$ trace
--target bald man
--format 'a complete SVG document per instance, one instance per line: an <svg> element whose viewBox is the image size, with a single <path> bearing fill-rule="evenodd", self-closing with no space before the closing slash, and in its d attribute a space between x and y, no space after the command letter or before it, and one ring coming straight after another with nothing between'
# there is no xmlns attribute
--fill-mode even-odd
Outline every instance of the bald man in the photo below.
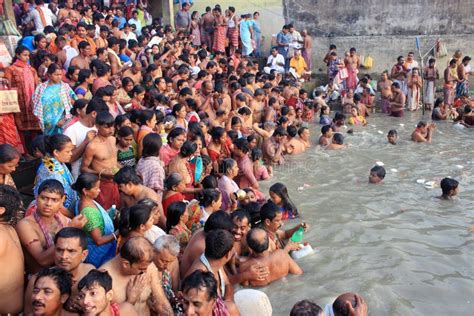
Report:
<svg viewBox="0 0 474 316"><path fill-rule="evenodd" d="M257 279L252 279L247 283L254 287L257 286L265 286L276 280L284 277L290 274L294 274L299 275L303 274L303 270L298 265L288 254L288 252L280 249L270 252L268 233L264 229L255 228L250 230L247 236L247 243L250 249L251 254L248 260L240 265L241 271L246 271L252 265L259 264L268 266L269 270L269 274L267 278L263 280Z"/></svg>
<svg viewBox="0 0 474 316"><path fill-rule="evenodd" d="M169 302L165 296L156 266L152 263L153 259L153 247L149 241L142 237L134 237L125 242L120 251L120 255L104 264L99 270L104 270L108 271L113 281L113 302L120 304L127 302L134 306L138 314L142 316L147 316L151 315L150 308L159 315L173 315L173 311Z"/></svg>

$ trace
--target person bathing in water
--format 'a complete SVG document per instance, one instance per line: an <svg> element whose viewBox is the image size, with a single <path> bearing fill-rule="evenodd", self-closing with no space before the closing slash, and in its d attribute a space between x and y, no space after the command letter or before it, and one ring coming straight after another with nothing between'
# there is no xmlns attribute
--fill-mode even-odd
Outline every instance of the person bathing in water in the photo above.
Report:
<svg viewBox="0 0 474 316"><path fill-rule="evenodd" d="M440 185L440 186L442 190L442 195L439 197L444 200L452 200L459 192L459 183L457 180L449 178L445 178L441 180Z"/></svg>

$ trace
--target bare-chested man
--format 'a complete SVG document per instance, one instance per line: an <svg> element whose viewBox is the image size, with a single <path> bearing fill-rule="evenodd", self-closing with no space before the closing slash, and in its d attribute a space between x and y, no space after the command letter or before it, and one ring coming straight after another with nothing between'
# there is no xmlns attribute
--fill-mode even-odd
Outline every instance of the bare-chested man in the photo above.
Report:
<svg viewBox="0 0 474 316"><path fill-rule="evenodd" d="M93 173L99 175L101 179L100 184L101 192L96 200L103 208L108 209L113 205L119 205L120 199L118 187L113 181L113 177L120 167L117 160L117 154L116 139L114 136L114 117L108 112L99 112L96 118L96 126L98 130L97 135L87 146L85 150L81 166L81 172Z"/></svg>
<svg viewBox="0 0 474 316"><path fill-rule="evenodd" d="M306 149L306 144L302 142L300 138L295 136L299 133L296 127L292 125L291 125L287 128L288 136L289 140L285 143L285 149L286 153L295 155L304 152Z"/></svg>
<svg viewBox="0 0 474 316"><path fill-rule="evenodd" d="M142 72L142 66L140 61L135 61L130 69L128 69L123 73L122 78L128 77L132 79L135 84L137 84L141 83L142 79L142 75L141 70Z"/></svg>
<svg viewBox="0 0 474 316"><path fill-rule="evenodd" d="M358 55L356 54L356 50L355 48L351 48L349 54L349 56L344 59L344 63L347 69L348 75L347 80L346 78L347 89L355 89L357 86L358 80L357 76L359 67L360 67L360 59Z"/></svg>
<svg viewBox="0 0 474 316"><path fill-rule="evenodd" d="M90 58L91 54L91 46L87 41L83 41L78 44L78 47L79 55L75 57L71 60L70 66L75 66L79 68L80 69L89 69L91 60Z"/></svg>
<svg viewBox="0 0 474 316"><path fill-rule="evenodd" d="M333 134L333 130L331 126L330 125L326 125L321 128L321 135L318 141L318 144L324 147L330 145L332 138Z"/></svg>
<svg viewBox="0 0 474 316"><path fill-rule="evenodd" d="M66 0L65 5L64 3L64 8L60 9L58 16L58 21L59 21L61 25L66 19L70 19L73 25L77 25L76 24L81 18L80 13L75 10L74 9L74 1L72 0Z"/></svg>
<svg viewBox="0 0 474 316"><path fill-rule="evenodd" d="M203 230L196 231L193 235L187 246L184 250L183 254L180 261L180 274L182 278L183 278L195 260L204 252L205 246L205 238L208 233L213 230L220 229L231 231L233 226L233 223L230 217L230 215L223 211L218 211L211 214L205 224Z"/></svg>
<svg viewBox="0 0 474 316"><path fill-rule="evenodd" d="M119 315L134 316L138 316L138 315L135 309L130 303L126 302L119 304L115 302L112 302L114 295L112 288L113 281L110 275L106 271L92 270L81 279L78 285L80 302L83 309L81 315L88 316L114 316Z"/></svg>
<svg viewBox="0 0 474 316"><path fill-rule="evenodd" d="M214 29L214 21L215 19L213 14L212 13L211 7L206 7L206 13L202 16L201 23L201 36L202 42L206 44L209 49L212 48L213 37Z"/></svg>
<svg viewBox="0 0 474 316"><path fill-rule="evenodd" d="M312 70L312 51L313 41L311 37L306 29L305 29L301 32L301 36L303 37L303 42L302 55L305 60L307 66L310 71Z"/></svg>
<svg viewBox="0 0 474 316"><path fill-rule="evenodd" d="M63 310L63 304L70 298L72 284L71 275L63 269L56 267L43 269L39 272L33 285L33 289L31 297L32 305L32 313L28 314L28 316L64 316L69 314Z"/></svg>
<svg viewBox="0 0 474 316"><path fill-rule="evenodd" d="M10 224L11 220L16 217L17 212L22 206L20 194L13 187L1 184L0 189L0 270L2 272L2 277L0 280L0 315L9 314L19 314L23 309L24 271L24 258L19 238L15 230Z"/></svg>
<svg viewBox="0 0 474 316"><path fill-rule="evenodd" d="M404 108L406 100L406 96L405 95L401 90L400 83L398 82L393 82L391 86L392 93L390 99L390 108L391 116L396 117L403 117L404 115Z"/></svg>
<svg viewBox="0 0 474 316"><path fill-rule="evenodd" d="M252 286L264 286L270 284L270 283L286 276L289 274L294 274L298 275L303 274L303 270L298 265L289 255L286 251L279 249L270 252L270 247L268 234L264 229L254 228L247 235L247 243L251 252L249 259L241 264L240 269L244 272L251 264L262 264L269 267L269 275L267 279L263 280L250 280L249 284Z"/></svg>
<svg viewBox="0 0 474 316"><path fill-rule="evenodd" d="M216 100L220 95L217 93L213 93L213 84L209 81L204 81L201 86L201 90L196 99L197 107L198 105L199 110L205 112L208 116L210 121L215 120L216 116L216 111L215 106Z"/></svg>
<svg viewBox="0 0 474 316"><path fill-rule="evenodd" d="M54 263L56 267L63 269L71 274L72 280L72 284L71 295L67 302L63 305L65 310L72 312L79 311L77 296L78 292L77 284L90 270L94 269L94 266L83 262L86 258L88 254L87 245L87 234L81 229L71 227L67 227L62 229L56 234L55 239ZM25 294L25 302L24 313L28 314L33 311L33 308L31 299L33 288L38 276L34 275L29 279Z"/></svg>
<svg viewBox="0 0 474 316"><path fill-rule="evenodd" d="M205 250L194 262L187 272L185 273L185 277L197 270L213 273L218 285L218 295L224 302L231 315L239 315L238 311L233 302L233 296L234 292L224 267L231 259L234 255L233 247L234 243L233 235L228 230L217 229L206 234L205 243Z"/></svg>
<svg viewBox="0 0 474 316"><path fill-rule="evenodd" d="M331 142L328 146L325 147L325 149L330 150L338 150L343 149L347 147L344 143L344 136L340 133L334 133L332 137Z"/></svg>
<svg viewBox="0 0 474 316"><path fill-rule="evenodd" d="M433 105L434 105L436 93L436 80L439 79L439 74L438 70L435 66L436 59L430 58L428 64L423 71L424 86L423 101L426 110L431 110Z"/></svg>
<svg viewBox="0 0 474 316"><path fill-rule="evenodd" d="M71 220L60 213L60 209L63 205L65 197L64 189L62 185L58 180L49 179L42 182L38 189L38 194L36 200L36 211L30 216L28 216L21 220L16 227L17 232L23 248L25 256L26 272L32 274L39 272L42 268L49 267L54 264L54 236L64 227L73 227L82 228L85 224L87 220L82 214Z"/></svg>
<svg viewBox="0 0 474 316"><path fill-rule="evenodd" d="M411 136L411 139L416 142L425 142L430 143L432 139L432 135L433 131L436 127L434 123L428 124L423 121L419 121L416 128L413 132Z"/></svg>
<svg viewBox="0 0 474 316"><path fill-rule="evenodd" d="M119 304L127 302L134 306L138 314L142 316L147 316L151 315L150 309L160 315L174 315L171 306L164 293L156 266L152 263L153 259L153 248L149 241L142 237L135 237L126 241L120 250L120 255L101 266L99 270L105 270L109 273L113 280L113 301Z"/></svg>
<svg viewBox="0 0 474 316"><path fill-rule="evenodd" d="M251 101L250 103L250 107L253 113L253 122L261 123L264 116L265 102L265 93L263 89L256 89L254 93L254 97Z"/></svg>
<svg viewBox="0 0 474 316"><path fill-rule="evenodd" d="M381 105L382 113L390 113L390 98L392 94L391 85L392 87L392 82L389 78L388 72L384 71L381 76L380 80L378 83L378 90L380 91L381 95Z"/></svg>
<svg viewBox="0 0 474 316"><path fill-rule="evenodd" d="M134 168L126 166L116 173L114 177L114 181L118 186L120 193L121 191L120 197L121 199L120 208L127 208L136 205L141 200L146 199L150 199L154 201L158 204L158 209L160 214L159 219L159 226L164 228L166 225L166 219L162 207L161 198L154 190L143 185L142 179L137 174Z"/></svg>
<svg viewBox="0 0 474 316"><path fill-rule="evenodd" d="M280 230L283 224L282 219L282 213L280 209L277 205L272 202L266 202L261 208L260 213L260 217L263 225L263 229L267 232L270 242L269 248L270 252L271 252L277 249L283 249L286 253L292 250L296 250L300 247L298 244L290 241L285 245L284 240L290 238L298 229L302 227L306 229L307 225L304 223L297 225L293 228L288 230Z"/></svg>
<svg viewBox="0 0 474 316"><path fill-rule="evenodd" d="M390 77L394 82L398 82L398 83L403 94L407 95L407 75L409 71L406 67L405 64L405 60L403 56L399 56L397 59L397 63L393 66L391 70Z"/></svg>

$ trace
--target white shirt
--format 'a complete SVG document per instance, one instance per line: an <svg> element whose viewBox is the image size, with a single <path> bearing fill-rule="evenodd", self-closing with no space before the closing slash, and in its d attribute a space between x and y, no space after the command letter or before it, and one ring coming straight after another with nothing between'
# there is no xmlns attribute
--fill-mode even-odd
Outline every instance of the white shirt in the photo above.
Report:
<svg viewBox="0 0 474 316"><path fill-rule="evenodd" d="M127 44L129 40L134 39L132 40L137 40L137 38L135 34L136 33L130 32L129 32L127 36L124 31L121 36L121 39L123 39L127 40Z"/></svg>
<svg viewBox="0 0 474 316"><path fill-rule="evenodd" d="M83 125L79 120L67 128L67 129L62 133L70 138L72 143L77 147L83 143L86 138L88 132L92 130L97 131L97 129L95 126L91 128ZM71 163L72 174L75 180L79 176L80 172L80 168L82 161L82 157L77 160Z"/></svg>
<svg viewBox="0 0 474 316"><path fill-rule="evenodd" d="M137 35L141 35L142 26L140 21L138 20L136 20L132 18L128 22L131 26L133 23L136 27L136 31L135 31Z"/></svg>
<svg viewBox="0 0 474 316"><path fill-rule="evenodd" d="M66 60L63 66L64 70L68 70L69 67L72 59L77 56L79 55L77 50L74 48L68 45L66 45L63 49L66 53Z"/></svg>
<svg viewBox="0 0 474 316"><path fill-rule="evenodd" d="M269 66L271 70L276 70L277 72L284 73L285 71L284 67L285 63L285 59L284 58L281 54L277 54L277 56L270 55L267 60L267 65L270 64L272 64ZM281 63L283 66L277 64Z"/></svg>
<svg viewBox="0 0 474 316"><path fill-rule="evenodd" d="M49 25L53 25L56 21L57 20L57 16L53 14L51 10L43 5L44 6L38 6L38 7L43 13L46 24L47 25L43 25L40 14L36 8L30 10L28 15L25 21L25 23L29 23L32 19L34 22L36 31L41 33L43 32L45 27Z"/></svg>

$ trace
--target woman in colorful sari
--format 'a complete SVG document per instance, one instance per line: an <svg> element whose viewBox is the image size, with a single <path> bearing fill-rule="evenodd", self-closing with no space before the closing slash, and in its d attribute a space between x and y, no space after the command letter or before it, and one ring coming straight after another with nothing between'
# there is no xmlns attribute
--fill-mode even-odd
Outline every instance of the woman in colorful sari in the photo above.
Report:
<svg viewBox="0 0 474 316"><path fill-rule="evenodd" d="M65 163L70 163L72 155L72 151L75 147L68 136L61 134L57 134L52 136L45 136L44 140L46 152L37 171L34 190L34 195L37 196L38 189L42 182L47 179L56 179L63 185L66 196L64 203L64 207L68 209L71 217L73 217L75 204L78 198L77 193L72 189L73 179L72 175Z"/></svg>
<svg viewBox="0 0 474 316"><path fill-rule="evenodd" d="M18 93L18 100L20 112L14 114L14 120L22 138L23 145L25 145L25 140L22 132L32 132L32 135L28 139L28 141L32 140L40 130L40 127L37 119L34 115L31 105L31 100L35 90L35 88L39 80L36 70L31 66L29 65L30 53L27 47L23 46L18 46L15 51L15 56L12 65L5 69L5 77L8 81L9 89L16 89ZM2 118L2 126L9 127L5 123ZM8 127L6 130L10 130Z"/></svg>
<svg viewBox="0 0 474 316"><path fill-rule="evenodd" d="M97 267L116 256L117 240L117 236L114 231L114 226L112 218L116 214L112 214L114 210L109 213L98 203L93 199L96 199L100 192L100 182L97 175L88 173L82 173L72 187L77 191L80 196L80 202L76 204L76 214L80 213L88 219L87 224L82 228L88 234L88 247L89 253L85 262L90 263Z"/></svg>
<svg viewBox="0 0 474 316"><path fill-rule="evenodd" d="M68 84L63 83L61 79L62 75L62 69L56 64L51 64L48 68L48 81L39 85L35 91L32 98L33 113L39 121L41 129L45 135L62 134L62 128L67 120L71 118L70 112L73 103L77 98L75 94Z"/></svg>

